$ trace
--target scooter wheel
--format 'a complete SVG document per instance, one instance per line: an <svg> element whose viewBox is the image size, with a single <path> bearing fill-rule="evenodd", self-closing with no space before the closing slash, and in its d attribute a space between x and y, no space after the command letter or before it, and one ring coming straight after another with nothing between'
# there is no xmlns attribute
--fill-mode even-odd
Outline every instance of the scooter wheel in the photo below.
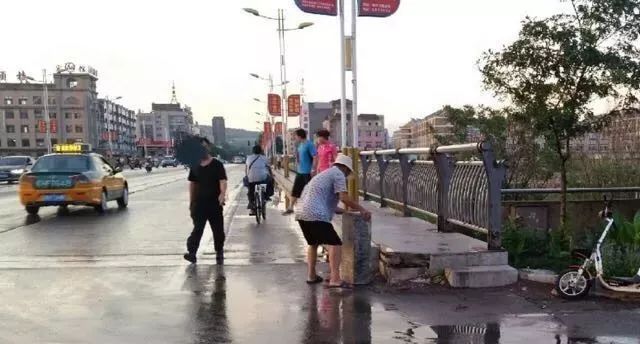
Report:
<svg viewBox="0 0 640 344"><path fill-rule="evenodd" d="M578 272L579 268L570 268L561 272L555 282L555 288L559 296L568 300L576 300L581 299L587 296L592 285L592 281L584 271L581 275Z"/></svg>

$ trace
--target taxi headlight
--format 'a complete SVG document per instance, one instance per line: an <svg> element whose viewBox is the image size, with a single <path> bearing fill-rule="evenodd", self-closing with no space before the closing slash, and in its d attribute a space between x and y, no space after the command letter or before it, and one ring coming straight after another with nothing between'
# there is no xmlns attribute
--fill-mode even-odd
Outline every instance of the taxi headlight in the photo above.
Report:
<svg viewBox="0 0 640 344"><path fill-rule="evenodd" d="M24 173L25 171L25 169L15 169L10 171L12 174L16 174L20 175Z"/></svg>

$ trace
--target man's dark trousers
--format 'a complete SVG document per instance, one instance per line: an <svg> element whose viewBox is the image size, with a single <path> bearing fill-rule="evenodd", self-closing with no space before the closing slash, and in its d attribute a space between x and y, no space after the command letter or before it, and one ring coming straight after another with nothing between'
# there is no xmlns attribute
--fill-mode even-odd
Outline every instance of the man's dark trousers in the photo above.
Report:
<svg viewBox="0 0 640 344"><path fill-rule="evenodd" d="M187 240L187 248L189 253L193 255L197 253L206 223L208 221L212 229L213 234L215 251L218 252L222 252L223 250L225 238L223 212L223 208L216 202L212 204L195 204L191 210L191 216L194 228L191 234Z"/></svg>

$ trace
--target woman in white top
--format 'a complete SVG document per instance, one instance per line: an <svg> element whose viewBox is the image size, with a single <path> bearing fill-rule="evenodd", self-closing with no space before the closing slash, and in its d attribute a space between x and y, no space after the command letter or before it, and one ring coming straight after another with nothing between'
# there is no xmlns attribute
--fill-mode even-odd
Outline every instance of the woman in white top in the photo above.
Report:
<svg viewBox="0 0 640 344"><path fill-rule="evenodd" d="M249 206L253 214L254 210L255 186L258 184L267 184L267 197L272 196L272 187L270 187L271 182L269 165L262 148L259 144L252 148L253 154L248 157L247 156L245 170L248 181L248 192Z"/></svg>

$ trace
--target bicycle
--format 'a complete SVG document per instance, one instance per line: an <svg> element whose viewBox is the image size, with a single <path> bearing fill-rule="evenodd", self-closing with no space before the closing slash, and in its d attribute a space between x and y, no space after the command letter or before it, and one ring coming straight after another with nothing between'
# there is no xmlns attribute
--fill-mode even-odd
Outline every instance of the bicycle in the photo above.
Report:
<svg viewBox="0 0 640 344"><path fill-rule="evenodd" d="M254 201L255 215L257 223L259 224L261 223L261 219L266 220L266 190L267 184L257 184L255 186L254 197Z"/></svg>

